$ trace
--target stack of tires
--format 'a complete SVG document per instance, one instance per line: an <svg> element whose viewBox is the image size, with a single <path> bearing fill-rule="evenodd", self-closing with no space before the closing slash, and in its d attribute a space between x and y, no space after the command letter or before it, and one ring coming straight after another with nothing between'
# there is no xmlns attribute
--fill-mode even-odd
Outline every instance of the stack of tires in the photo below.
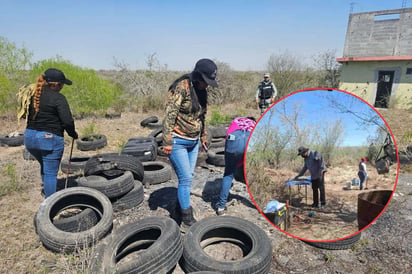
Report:
<svg viewBox="0 0 412 274"><path fill-rule="evenodd" d="M224 148L225 146L225 141L226 133L228 129L228 127L224 126L218 126L216 127L209 127L208 130L208 139L210 146L210 148L214 149L217 148Z"/></svg>
<svg viewBox="0 0 412 274"><path fill-rule="evenodd" d="M208 130L209 152L208 150L207 156L206 163L217 166L224 167L225 165L224 153L225 143L225 139L226 133L228 128L224 126L221 126L217 127L209 127Z"/></svg>
<svg viewBox="0 0 412 274"><path fill-rule="evenodd" d="M75 156L70 159L65 157L66 158L63 158L60 165L60 169L63 173L68 174L80 174L84 172L84 167L86 163L90 158L90 156Z"/></svg>
<svg viewBox="0 0 412 274"><path fill-rule="evenodd" d="M84 167L84 177L79 178L77 182L79 186L87 187L95 189L101 192L109 198L112 203L114 212L120 211L138 206L144 201L144 194L142 182L144 178L144 169L141 161L132 155L111 153L105 153L93 156L87 161Z"/></svg>

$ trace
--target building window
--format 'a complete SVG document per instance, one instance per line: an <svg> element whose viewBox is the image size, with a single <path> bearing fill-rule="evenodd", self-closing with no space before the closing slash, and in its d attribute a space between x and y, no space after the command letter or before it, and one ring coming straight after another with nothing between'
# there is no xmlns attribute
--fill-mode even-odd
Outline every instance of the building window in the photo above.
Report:
<svg viewBox="0 0 412 274"><path fill-rule="evenodd" d="M412 75L412 68L407 68L406 71L407 76L408 75Z"/></svg>
<svg viewBox="0 0 412 274"><path fill-rule="evenodd" d="M387 14L381 14L375 15L375 18L374 16L375 21L380 21L395 20L399 20L400 18L400 14L398 13L392 13Z"/></svg>

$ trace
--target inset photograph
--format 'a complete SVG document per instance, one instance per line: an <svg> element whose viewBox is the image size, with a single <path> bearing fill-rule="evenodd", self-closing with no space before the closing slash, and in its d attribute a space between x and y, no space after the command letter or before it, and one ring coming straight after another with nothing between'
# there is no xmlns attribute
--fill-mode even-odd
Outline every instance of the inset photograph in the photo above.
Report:
<svg viewBox="0 0 412 274"><path fill-rule="evenodd" d="M331 241L338 240L351 236L369 226L381 213L389 202L396 186L398 171L398 161L396 144L389 126L375 109L363 100L347 92L334 89L312 89L296 92L282 99L270 108L258 121L249 139L245 159L245 172L247 186L254 203L262 215L275 226L289 235L308 241Z"/></svg>

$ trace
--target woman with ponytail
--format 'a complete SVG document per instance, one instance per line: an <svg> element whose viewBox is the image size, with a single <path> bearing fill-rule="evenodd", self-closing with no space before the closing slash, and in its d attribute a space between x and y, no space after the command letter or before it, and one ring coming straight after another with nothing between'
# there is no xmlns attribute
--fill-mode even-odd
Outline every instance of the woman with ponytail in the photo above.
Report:
<svg viewBox="0 0 412 274"><path fill-rule="evenodd" d="M27 123L27 127L24 136L24 142L27 149L37 160L40 164L43 187L42 193L46 198L56 192L57 180L57 176L64 149L64 130L74 139L78 138L69 105L64 95L60 93L65 83L70 86L73 82L66 78L63 72L57 69L50 68L37 78L36 89L30 101Z"/></svg>
<svg viewBox="0 0 412 274"><path fill-rule="evenodd" d="M178 203L177 208L180 208L181 219L182 223L182 230L184 231L196 221L193 216L193 212L190 202L190 198L191 186L198 154L199 146L200 142L206 151L208 147L205 118L207 107L207 87L210 85L214 87L218 87L216 80L217 66L211 59L200 59L196 64L194 70L190 73L182 76L173 82L169 89L166 107L166 113L163 125L163 152L168 155L178 178L178 188L177 193Z"/></svg>

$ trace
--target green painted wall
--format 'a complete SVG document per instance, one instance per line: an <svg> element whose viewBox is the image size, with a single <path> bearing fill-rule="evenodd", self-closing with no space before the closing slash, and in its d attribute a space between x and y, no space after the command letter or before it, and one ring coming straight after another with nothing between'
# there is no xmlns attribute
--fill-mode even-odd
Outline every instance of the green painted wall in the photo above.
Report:
<svg viewBox="0 0 412 274"><path fill-rule="evenodd" d="M362 98L373 106L375 102L377 85L378 71L383 70L395 70L394 82L392 88L391 96L389 104L392 107L401 109L412 108L412 60L410 61L369 61L347 62L342 63L341 80L339 89L350 92ZM406 75L407 68L411 68L411 74Z"/></svg>

